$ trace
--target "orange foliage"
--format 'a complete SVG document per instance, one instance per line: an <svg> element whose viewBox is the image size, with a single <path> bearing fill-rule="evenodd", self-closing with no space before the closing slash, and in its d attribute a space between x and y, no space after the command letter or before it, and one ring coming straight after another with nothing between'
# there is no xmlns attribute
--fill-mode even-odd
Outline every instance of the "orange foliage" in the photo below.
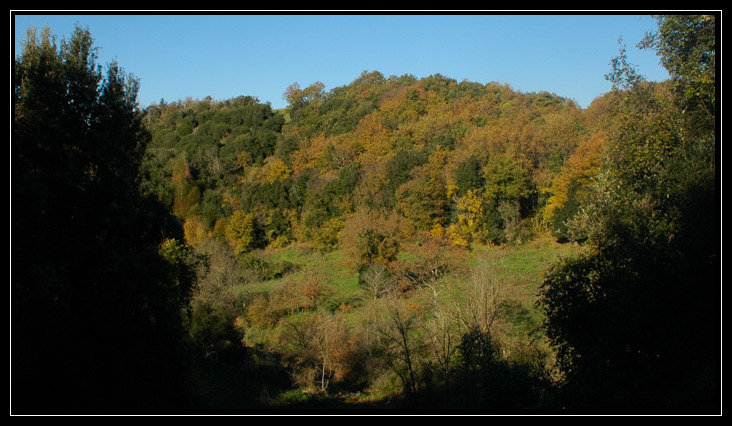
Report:
<svg viewBox="0 0 732 426"><path fill-rule="evenodd" d="M547 222L552 218L557 209L561 208L568 200L570 186L574 180L581 185L587 185L592 177L597 173L600 166L602 153L606 144L607 136L604 131L599 131L578 146L577 150L568 158L560 173L553 181L550 187L545 189L553 195L548 199L547 205L544 211L544 218Z"/></svg>
<svg viewBox="0 0 732 426"><path fill-rule="evenodd" d="M374 112L363 117L352 134L353 139L361 151L358 160L361 164L373 164L381 161L392 152L391 136L389 131L383 127L381 117L378 112Z"/></svg>

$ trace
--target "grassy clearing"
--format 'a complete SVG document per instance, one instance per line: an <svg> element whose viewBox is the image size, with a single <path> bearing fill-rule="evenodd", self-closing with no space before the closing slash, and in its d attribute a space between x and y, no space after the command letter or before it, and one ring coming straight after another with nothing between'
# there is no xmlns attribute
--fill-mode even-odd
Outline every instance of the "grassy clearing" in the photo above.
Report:
<svg viewBox="0 0 732 426"><path fill-rule="evenodd" d="M541 325L542 316L535 307L538 291L543 281L543 274L554 262L579 250L576 246L557 243L549 236L537 238L526 244L515 246L475 246L458 260L460 273L451 276L441 284L441 298L460 298L459 289L465 284L473 270L483 263L489 263L496 279L500 286L505 312L523 333ZM359 317L357 312L363 294L353 262L344 251L322 253L309 249L303 245L293 245L280 249L268 249L258 255L273 269L289 264L283 275L275 278L251 282L240 287L239 291L252 294L272 292L314 276L325 286L324 298L317 308L331 311L352 312L351 318ZM400 260L412 263L419 257L406 248L400 254Z"/></svg>
<svg viewBox="0 0 732 426"><path fill-rule="evenodd" d="M552 264L562 258L576 253L579 249L577 245L557 243L552 237L544 236L522 245L497 247L482 246L474 248L471 263L474 268L480 257L488 257L494 261L497 279L501 284L504 312L510 319L517 331L525 333L530 332L540 326L543 320L543 315L537 310L536 305L539 290L543 282L544 274Z"/></svg>
<svg viewBox="0 0 732 426"><path fill-rule="evenodd" d="M422 287L400 296L425 315L424 319L431 318L435 294L443 305L458 309L472 298L471 286L476 282L485 282L486 278L499 289L501 328L496 331L505 342L507 350L525 348L529 341L539 341L541 346L546 349L540 329L543 319L536 307L538 292L543 281L543 275L554 262L577 251L577 246L556 243L551 237L541 237L523 245L511 246L477 246L462 252L452 259L454 271L437 281L434 287ZM279 311L276 321L267 325L248 326L245 333L245 343L262 351L285 355L290 349L284 336L295 328L312 323L313 315L326 315L336 313L354 330L362 330L368 317L373 321L374 307L372 297L361 288L355 262L345 249L322 254L303 245L293 245L283 248L262 250L257 256L266 266L265 279L252 280L238 287L240 293L267 295L273 305L291 303L293 299L302 298L303 283L316 282L322 287L321 297L308 307ZM303 394L301 390L287 389L281 394L273 389L274 393L267 398L272 406L281 407L314 406L328 406L345 402L342 396L335 398ZM383 384L368 389L358 396L351 395L352 404L373 403L375 398L384 403L389 397L375 397L384 391ZM416 248L405 245L398 259L410 265L417 265L423 259ZM279 297L284 293L289 294L286 303Z"/></svg>

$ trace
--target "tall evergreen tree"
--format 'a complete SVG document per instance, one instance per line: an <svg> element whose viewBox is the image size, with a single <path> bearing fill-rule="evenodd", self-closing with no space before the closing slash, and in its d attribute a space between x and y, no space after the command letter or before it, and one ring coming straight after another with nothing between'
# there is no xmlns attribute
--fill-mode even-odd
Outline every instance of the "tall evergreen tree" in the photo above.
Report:
<svg viewBox="0 0 732 426"><path fill-rule="evenodd" d="M113 62L104 73L98 63L90 32L77 27L70 39L59 46L49 30L29 30L21 53L14 61L14 117L12 125L12 195L11 372L12 410L17 413L62 412L86 412L90 410L111 410L115 412L172 407L181 402L183 318L193 280L182 246L174 256L166 239L181 236L180 227L162 205L139 194L139 168L147 137L136 102L138 83Z"/></svg>

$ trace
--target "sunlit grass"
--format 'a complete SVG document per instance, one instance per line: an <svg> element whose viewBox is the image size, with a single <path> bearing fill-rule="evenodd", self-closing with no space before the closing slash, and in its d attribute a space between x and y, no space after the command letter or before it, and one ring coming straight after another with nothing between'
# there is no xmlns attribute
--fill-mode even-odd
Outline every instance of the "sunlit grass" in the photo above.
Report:
<svg viewBox="0 0 732 426"><path fill-rule="evenodd" d="M557 243L552 237L543 236L524 244L496 246L476 245L453 258L454 268L450 273L441 278L434 288L416 288L400 297L409 299L414 306L419 306L426 318L431 317L433 308L438 305L452 309L460 309L469 299L474 272L481 268L488 268L492 283L500 288L500 318L503 324L499 335L510 345L523 345L543 339L541 328L543 317L536 304L544 273L556 261L577 251L577 246ZM277 352L289 350L283 344L282 335L310 315L340 315L353 330L361 330L373 314L369 307L373 307L371 296L360 287L356 263L347 250L337 250L324 253L300 244L295 244L282 248L265 250L257 254L275 270L282 265L291 265L281 277L251 281L239 287L240 292L250 294L273 294L314 278L323 287L323 296L314 306L284 313L272 326L253 326L246 330L245 344L267 351ZM270 395L268 404L275 407L322 406L384 404L390 397L377 387L356 394L333 396L316 395L298 390L288 390L283 393ZM399 261L415 266L421 258L415 248L405 244L399 254Z"/></svg>

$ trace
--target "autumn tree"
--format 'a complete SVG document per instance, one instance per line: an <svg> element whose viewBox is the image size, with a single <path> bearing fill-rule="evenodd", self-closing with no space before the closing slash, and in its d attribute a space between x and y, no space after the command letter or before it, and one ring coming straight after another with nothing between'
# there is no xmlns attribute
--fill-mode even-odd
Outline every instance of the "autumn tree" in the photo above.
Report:
<svg viewBox="0 0 732 426"><path fill-rule="evenodd" d="M368 229L358 235L358 239L356 243L356 247L358 251L359 262L358 269L361 270L367 266L376 263L386 265L393 261L397 258L399 251L399 242L395 239L386 237L374 229Z"/></svg>
<svg viewBox="0 0 732 426"><path fill-rule="evenodd" d="M250 251L263 246L264 242L264 233L261 227L253 213L246 213L241 210L237 210L231 216L226 227L225 233L228 240L233 247L236 254L244 254Z"/></svg>
<svg viewBox="0 0 732 426"><path fill-rule="evenodd" d="M482 191L475 189L469 189L458 201L454 209L457 219L447 227L446 234L454 245L468 247L474 242L482 244L489 243L498 243L502 241L503 235L501 228L501 221L495 206L498 203L494 200L487 200Z"/></svg>
<svg viewBox="0 0 732 426"><path fill-rule="evenodd" d="M437 225L442 226L446 224L449 204L448 204L446 184L440 167L436 167L429 163L416 167L411 174L411 179L400 186L395 195L397 211L407 218L411 220L417 230L431 230Z"/></svg>
<svg viewBox="0 0 732 426"><path fill-rule="evenodd" d="M289 357L295 371L293 375L294 380L301 389L326 393L334 389L353 389L353 376L358 375L359 365L363 359L364 351L362 345L357 341L354 333L347 324L344 317L337 313L313 313L287 322L282 333L281 345L288 347Z"/></svg>
<svg viewBox="0 0 732 426"><path fill-rule="evenodd" d="M499 154L491 156L483 169L485 181L485 195L488 199L497 200L508 200L517 201L526 200L532 195L534 190L532 181L529 172L530 168L526 161L520 157L509 154Z"/></svg>
<svg viewBox="0 0 732 426"><path fill-rule="evenodd" d="M582 194L592 183L592 179L598 174L601 163L607 135L605 131L599 131L586 140L582 142L574 153L567 159L560 172L553 180L550 187L545 190L551 194L543 211L543 217L549 224L554 234L561 238L566 238L566 223L578 210Z"/></svg>
<svg viewBox="0 0 732 426"><path fill-rule="evenodd" d="M319 179L315 180L309 188L302 215L306 238L317 248L323 250L331 250L337 247L339 243L339 234L343 227L344 216L353 212L353 201L352 194L359 180L361 167L359 163L353 163L339 171L337 178L326 182Z"/></svg>

